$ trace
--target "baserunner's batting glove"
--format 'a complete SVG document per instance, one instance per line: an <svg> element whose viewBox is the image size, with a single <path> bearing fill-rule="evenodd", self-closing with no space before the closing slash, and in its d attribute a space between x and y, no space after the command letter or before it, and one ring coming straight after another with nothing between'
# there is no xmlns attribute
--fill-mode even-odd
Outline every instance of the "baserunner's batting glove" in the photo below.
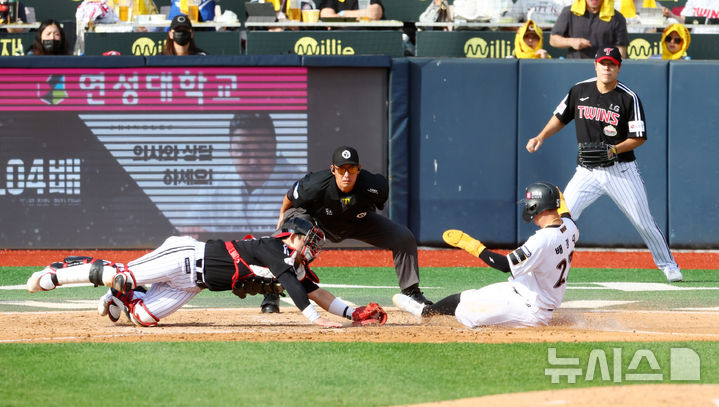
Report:
<svg viewBox="0 0 719 407"><path fill-rule="evenodd" d="M557 186L557 190L559 193L560 201L560 205L557 211L560 216L564 214L571 216L571 214L568 209L564 196L560 188L558 187Z"/></svg>
<svg viewBox="0 0 719 407"><path fill-rule="evenodd" d="M443 232L443 240L449 245L460 248L466 251L476 257L479 257L486 247L483 243L478 240L473 238L460 230L450 229Z"/></svg>

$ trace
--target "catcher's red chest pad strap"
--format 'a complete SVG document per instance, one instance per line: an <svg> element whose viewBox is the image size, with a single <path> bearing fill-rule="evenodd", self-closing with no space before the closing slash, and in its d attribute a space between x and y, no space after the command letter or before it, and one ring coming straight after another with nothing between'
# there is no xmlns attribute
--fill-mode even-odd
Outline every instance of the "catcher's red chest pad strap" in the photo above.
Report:
<svg viewBox="0 0 719 407"><path fill-rule="evenodd" d="M239 263L242 263L246 267L250 274L243 275L243 279L244 279L254 274L249 266L241 257L235 247L233 241L226 241L225 246L228 252L233 259L235 270L232 279L232 287L234 290L236 282L240 279L239 270Z"/></svg>

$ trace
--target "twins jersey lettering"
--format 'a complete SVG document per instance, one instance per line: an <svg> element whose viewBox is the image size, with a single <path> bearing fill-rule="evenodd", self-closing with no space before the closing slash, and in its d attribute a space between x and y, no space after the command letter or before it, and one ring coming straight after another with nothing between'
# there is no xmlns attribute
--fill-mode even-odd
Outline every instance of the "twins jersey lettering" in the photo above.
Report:
<svg viewBox="0 0 719 407"><path fill-rule="evenodd" d="M629 138L646 138L643 107L637 95L620 81L615 89L605 94L600 93L596 84L596 78L592 78L572 86L569 92L555 110L554 114L563 124L568 124L571 120L575 120L577 139L578 143L593 142L604 142L608 144L616 145ZM617 161L623 162L634 161L635 157L633 151L618 154Z"/></svg>

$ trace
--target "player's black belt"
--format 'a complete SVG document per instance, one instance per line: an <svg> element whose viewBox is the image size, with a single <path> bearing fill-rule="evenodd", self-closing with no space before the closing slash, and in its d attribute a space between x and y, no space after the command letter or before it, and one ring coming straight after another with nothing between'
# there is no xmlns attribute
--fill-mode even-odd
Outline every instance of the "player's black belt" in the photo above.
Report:
<svg viewBox="0 0 719 407"><path fill-rule="evenodd" d="M553 309L549 309L538 307L536 307L540 310L552 312L555 310ZM512 287L514 292L521 297L526 300L516 289L517 288ZM532 307L532 305L530 303L526 302L527 307Z"/></svg>
<svg viewBox="0 0 719 407"><path fill-rule="evenodd" d="M197 259L196 262L196 285L200 288L206 289L208 287L205 282L203 267L203 259Z"/></svg>

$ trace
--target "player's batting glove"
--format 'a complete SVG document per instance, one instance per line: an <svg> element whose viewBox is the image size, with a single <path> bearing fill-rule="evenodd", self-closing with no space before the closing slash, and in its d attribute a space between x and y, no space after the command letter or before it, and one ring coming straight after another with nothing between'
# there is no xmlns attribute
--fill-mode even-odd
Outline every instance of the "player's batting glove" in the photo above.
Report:
<svg viewBox="0 0 719 407"><path fill-rule="evenodd" d="M564 214L571 216L571 214L568 209L564 196L560 188L558 187L557 186L557 190L559 194L560 201L560 205L557 211L560 216Z"/></svg>
<svg viewBox="0 0 719 407"><path fill-rule="evenodd" d="M370 303L366 306L363 306L356 308L352 315L352 321L354 326L375 325L382 325L386 323L388 317L387 314L379 304L375 303Z"/></svg>
<svg viewBox="0 0 719 407"><path fill-rule="evenodd" d="M486 247L483 243L478 240L473 238L460 230L450 229L443 232L443 240L449 245L460 248L466 251L476 257L479 257Z"/></svg>

